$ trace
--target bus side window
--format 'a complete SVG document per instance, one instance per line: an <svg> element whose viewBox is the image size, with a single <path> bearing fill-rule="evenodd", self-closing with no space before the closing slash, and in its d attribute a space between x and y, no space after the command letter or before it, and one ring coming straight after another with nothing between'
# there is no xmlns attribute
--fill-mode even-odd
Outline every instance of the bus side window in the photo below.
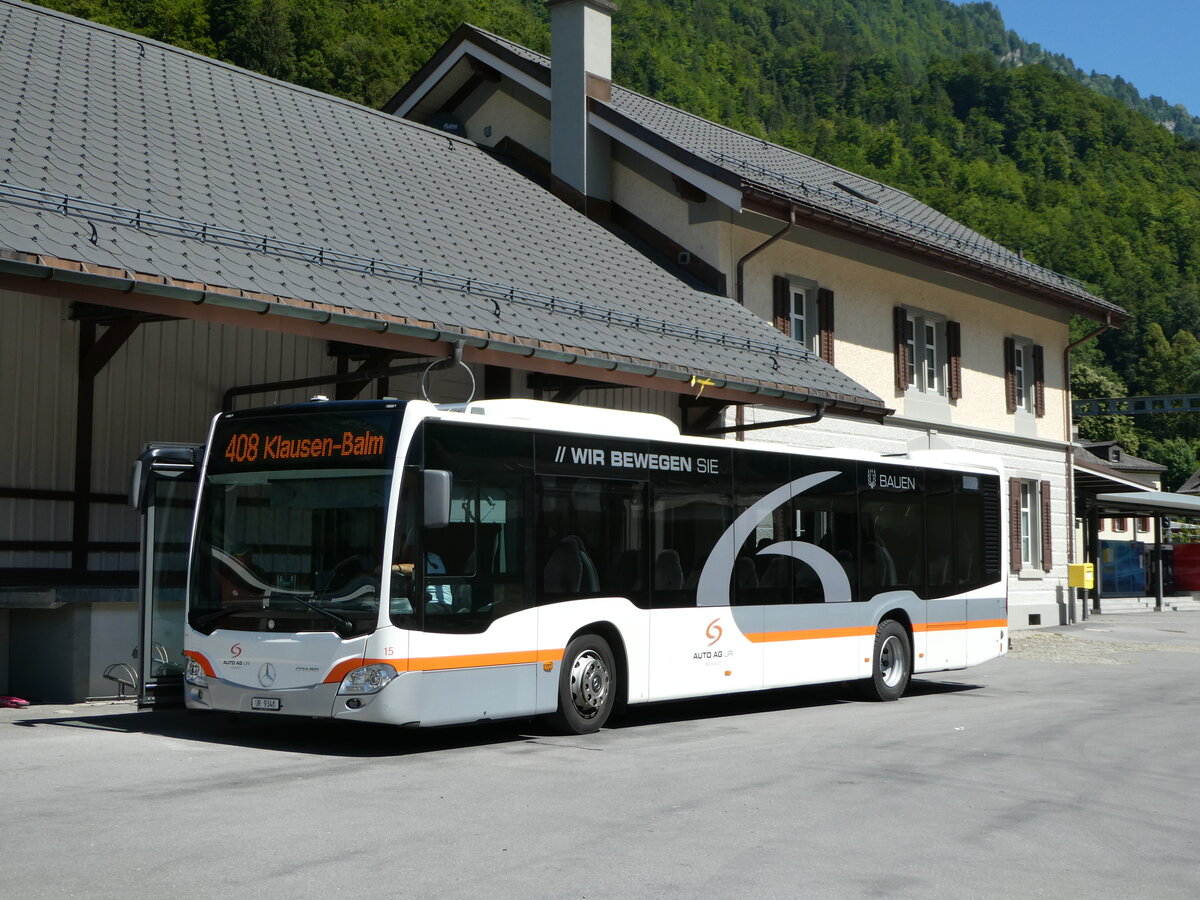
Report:
<svg viewBox="0 0 1200 900"><path fill-rule="evenodd" d="M925 595L925 567L914 563L924 559L924 506L920 489L915 488L903 491L883 490L864 492L860 504L860 565L861 599L868 600L876 594L889 591L909 589L921 596Z"/></svg>
<svg viewBox="0 0 1200 900"><path fill-rule="evenodd" d="M645 483L618 480L543 476L537 482L539 512L537 541L538 577L538 602L551 602L589 596L623 596L638 605L644 605L646 561Z"/></svg>
<svg viewBox="0 0 1200 900"><path fill-rule="evenodd" d="M652 514L654 533L653 606L658 608L695 606L696 589L704 564L729 525L731 511L728 496L701 484L691 488L674 487L655 487Z"/></svg>
<svg viewBox="0 0 1200 900"><path fill-rule="evenodd" d="M927 575L927 600L949 596L957 591L957 578L956 545L960 545L955 518L955 500L951 473L929 472L927 476L926 507Z"/></svg>
<svg viewBox="0 0 1200 900"><path fill-rule="evenodd" d="M738 605L784 604L793 601L793 578L800 567L787 555L759 552L777 543L791 540L795 537L787 503L766 511L736 552L730 587L731 603ZM736 450L733 454L734 517L740 516L769 493L788 483L790 479L790 458L783 454L763 454Z"/></svg>

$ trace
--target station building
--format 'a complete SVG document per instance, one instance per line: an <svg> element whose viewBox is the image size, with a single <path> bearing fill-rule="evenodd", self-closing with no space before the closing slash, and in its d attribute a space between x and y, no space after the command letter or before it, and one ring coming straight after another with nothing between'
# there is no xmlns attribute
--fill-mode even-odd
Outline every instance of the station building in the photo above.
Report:
<svg viewBox="0 0 1200 900"><path fill-rule="evenodd" d="M660 413L692 433L723 433L826 449L848 445L889 452L946 445L1002 455L1010 477L1010 620L1013 627L1056 623L1067 613L1066 563L1078 555L1068 389L1069 319L1082 314L1100 329L1123 325L1128 314L1069 279L1039 267L894 189L639 96L611 82L611 4L598 0L551 2L554 60L464 25L383 111L370 109L155 42L14 0L0 2L0 225L0 366L7 386L0 409L10 427L0 438L0 692L56 701L112 694L106 668L131 661L137 641L138 522L127 501L130 465L149 441L201 444L212 416L222 410L329 397L529 398Z"/></svg>

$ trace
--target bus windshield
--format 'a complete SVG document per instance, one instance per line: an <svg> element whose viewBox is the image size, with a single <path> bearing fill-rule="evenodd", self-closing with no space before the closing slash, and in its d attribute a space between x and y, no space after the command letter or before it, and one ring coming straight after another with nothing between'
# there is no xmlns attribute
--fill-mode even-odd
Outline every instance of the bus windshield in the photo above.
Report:
<svg viewBox="0 0 1200 900"><path fill-rule="evenodd" d="M232 472L210 475L205 482L197 527L189 606L189 624L198 631L210 633L216 628L277 632L334 631L347 638L374 630L378 610L387 500L392 476L389 470L355 469L288 470Z"/></svg>

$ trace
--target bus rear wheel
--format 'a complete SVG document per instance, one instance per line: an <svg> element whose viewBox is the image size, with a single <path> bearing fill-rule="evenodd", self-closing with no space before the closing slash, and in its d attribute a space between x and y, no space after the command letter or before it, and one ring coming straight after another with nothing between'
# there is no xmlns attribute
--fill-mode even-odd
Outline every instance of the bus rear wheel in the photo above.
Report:
<svg viewBox="0 0 1200 900"><path fill-rule="evenodd" d="M612 652L607 642L597 634L583 634L571 641L564 653L560 675L558 697L558 709L554 721L564 732L572 734L588 734L596 732L605 724L615 704L617 685Z"/></svg>
<svg viewBox="0 0 1200 900"><path fill-rule="evenodd" d="M907 689L912 671L912 651L906 630L898 621L888 619L880 623L876 632L872 662L871 677L861 683L864 696L869 700L887 701L899 699Z"/></svg>

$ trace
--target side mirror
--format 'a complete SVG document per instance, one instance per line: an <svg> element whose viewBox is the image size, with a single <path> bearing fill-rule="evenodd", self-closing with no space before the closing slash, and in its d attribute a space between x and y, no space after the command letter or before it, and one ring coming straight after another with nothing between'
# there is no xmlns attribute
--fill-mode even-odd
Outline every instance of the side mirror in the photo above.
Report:
<svg viewBox="0 0 1200 900"><path fill-rule="evenodd" d="M424 527L432 529L444 528L450 524L451 508L451 491L452 477L450 471L430 469L423 472L424 480L423 486L424 496Z"/></svg>

